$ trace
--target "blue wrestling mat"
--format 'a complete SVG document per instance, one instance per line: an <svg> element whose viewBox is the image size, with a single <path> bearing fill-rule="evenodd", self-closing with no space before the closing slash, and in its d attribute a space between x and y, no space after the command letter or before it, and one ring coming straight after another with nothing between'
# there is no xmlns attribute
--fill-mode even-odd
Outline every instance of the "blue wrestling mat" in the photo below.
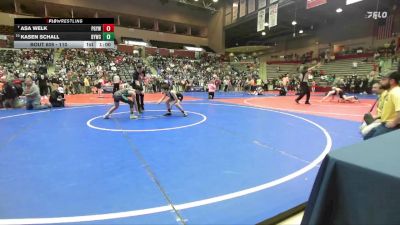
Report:
<svg viewBox="0 0 400 225"><path fill-rule="evenodd" d="M99 105L41 111L9 110L0 112L0 224L54 224L58 223L81 224L255 224L303 203L308 199L318 167L324 157L329 151L361 141L358 131L359 123L348 121L308 115L283 112L246 106L197 101L183 104L190 116L184 117L175 110L170 118L162 116L165 112L164 105L147 104L145 113L139 120L129 120L128 106L124 105L107 121L101 117L110 106ZM218 93L217 97L223 97L223 93Z"/></svg>

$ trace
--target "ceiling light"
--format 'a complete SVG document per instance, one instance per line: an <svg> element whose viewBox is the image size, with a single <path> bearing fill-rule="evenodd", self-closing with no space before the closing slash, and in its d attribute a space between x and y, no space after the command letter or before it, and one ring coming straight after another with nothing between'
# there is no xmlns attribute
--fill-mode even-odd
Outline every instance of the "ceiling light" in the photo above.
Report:
<svg viewBox="0 0 400 225"><path fill-rule="evenodd" d="M344 12L343 11L343 9L341 8L339 8L335 11L338 13Z"/></svg>
<svg viewBox="0 0 400 225"><path fill-rule="evenodd" d="M238 7L238 3L233 3L233 7Z"/></svg>
<svg viewBox="0 0 400 225"><path fill-rule="evenodd" d="M268 27L269 25L268 21L267 23L266 21L264 24L265 27Z"/></svg>
<svg viewBox="0 0 400 225"><path fill-rule="evenodd" d="M129 45L144 46L148 46L148 43L141 41L125 40L124 39L124 44Z"/></svg>
<svg viewBox="0 0 400 225"><path fill-rule="evenodd" d="M298 23L295 21L296 20L292 21L292 25L294 26Z"/></svg>
<svg viewBox="0 0 400 225"><path fill-rule="evenodd" d="M302 34L305 32L303 30L299 30L299 33Z"/></svg>
<svg viewBox="0 0 400 225"><path fill-rule="evenodd" d="M265 36L266 34L266 32L264 30L261 34L263 35L261 36Z"/></svg>
<svg viewBox="0 0 400 225"><path fill-rule="evenodd" d="M219 1L217 0L213 0L214 3L217 3Z"/></svg>
<svg viewBox="0 0 400 225"><path fill-rule="evenodd" d="M357 2L364 1L362 0L346 0L346 5L349 5Z"/></svg>
<svg viewBox="0 0 400 225"><path fill-rule="evenodd" d="M195 0L193 1L198 2L200 0Z"/></svg>
<svg viewBox="0 0 400 225"><path fill-rule="evenodd" d="M204 51L204 49L199 47L184 46L184 49L191 51Z"/></svg>

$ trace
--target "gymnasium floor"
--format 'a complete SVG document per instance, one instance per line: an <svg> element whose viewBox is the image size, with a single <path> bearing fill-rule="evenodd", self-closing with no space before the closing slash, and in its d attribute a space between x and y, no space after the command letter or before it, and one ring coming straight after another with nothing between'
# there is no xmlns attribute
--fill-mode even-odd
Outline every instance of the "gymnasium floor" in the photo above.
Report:
<svg viewBox="0 0 400 225"><path fill-rule="evenodd" d="M312 106L294 103L294 96L278 97L271 93L261 97L249 96L242 93L218 93L215 100L206 99L205 93L187 93L184 99L184 107L190 115L185 118L175 111L173 117L162 117L166 106L153 104L160 98L160 94L146 94L146 110L141 119L133 121L128 118L128 107L124 104L110 120L100 118L110 106L111 96L99 98L95 95L68 96L68 108L41 111L9 110L0 110L0 224L54 224L58 223L93 224L255 224L305 202L310 192L320 162L328 152L362 141L358 129L363 114L368 111L373 103L372 97L368 97L357 103L318 102L320 95L312 95Z"/></svg>

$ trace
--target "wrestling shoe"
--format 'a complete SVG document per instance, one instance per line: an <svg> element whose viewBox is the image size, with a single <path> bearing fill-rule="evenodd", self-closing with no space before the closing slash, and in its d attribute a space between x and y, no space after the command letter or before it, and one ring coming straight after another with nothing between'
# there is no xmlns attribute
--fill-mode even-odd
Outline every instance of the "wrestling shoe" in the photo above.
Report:
<svg viewBox="0 0 400 225"><path fill-rule="evenodd" d="M188 115L188 113L184 112L183 115L185 117L189 116Z"/></svg>
<svg viewBox="0 0 400 225"><path fill-rule="evenodd" d="M111 116L106 114L106 115L103 116L103 119L110 119Z"/></svg>
<svg viewBox="0 0 400 225"><path fill-rule="evenodd" d="M170 112L168 112L163 115L165 116L171 116L173 114Z"/></svg>
<svg viewBox="0 0 400 225"><path fill-rule="evenodd" d="M138 116L137 116L133 114L131 114L130 117L130 119L138 119Z"/></svg>
<svg viewBox="0 0 400 225"><path fill-rule="evenodd" d="M311 105L310 102L305 102L305 104L310 105Z"/></svg>

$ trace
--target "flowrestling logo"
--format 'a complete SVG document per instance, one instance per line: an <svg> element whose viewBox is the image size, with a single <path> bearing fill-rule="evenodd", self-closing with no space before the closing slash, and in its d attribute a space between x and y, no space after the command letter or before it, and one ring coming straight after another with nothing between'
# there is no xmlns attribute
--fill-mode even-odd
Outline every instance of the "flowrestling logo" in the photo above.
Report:
<svg viewBox="0 0 400 225"><path fill-rule="evenodd" d="M386 19L388 16L388 12L386 11L368 11L365 17L365 18L370 19L372 18L376 20L379 19Z"/></svg>

